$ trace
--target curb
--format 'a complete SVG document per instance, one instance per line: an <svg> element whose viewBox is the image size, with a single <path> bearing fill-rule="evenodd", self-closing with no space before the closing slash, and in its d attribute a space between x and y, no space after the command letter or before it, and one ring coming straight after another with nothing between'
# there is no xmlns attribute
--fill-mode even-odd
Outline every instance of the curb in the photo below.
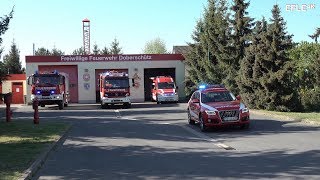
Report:
<svg viewBox="0 0 320 180"><path fill-rule="evenodd" d="M36 173L42 166L45 162L50 152L57 148L57 147L66 137L68 133L73 125L71 124L66 130L60 137L57 141L49 145L50 146L45 148L45 149L31 165L28 169L23 172L19 179L20 180L29 180L33 178L33 177Z"/></svg>

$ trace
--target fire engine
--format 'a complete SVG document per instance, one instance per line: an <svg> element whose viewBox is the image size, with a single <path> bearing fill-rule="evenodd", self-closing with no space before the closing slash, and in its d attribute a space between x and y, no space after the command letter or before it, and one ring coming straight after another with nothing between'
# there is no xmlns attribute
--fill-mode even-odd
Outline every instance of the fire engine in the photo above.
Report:
<svg viewBox="0 0 320 180"><path fill-rule="evenodd" d="M130 94L130 90L128 73L125 71L119 71L111 70L113 71L108 71L100 74L99 77L100 96L101 104L101 108L104 109L111 105L121 104L122 105L126 108L130 108L131 107Z"/></svg>
<svg viewBox="0 0 320 180"><path fill-rule="evenodd" d="M157 104L161 103L162 102L178 102L179 99L178 94L177 87L174 82L173 78L170 76L156 76L158 77L153 77L149 78L153 81L152 84L152 100L157 102Z"/></svg>
<svg viewBox="0 0 320 180"><path fill-rule="evenodd" d="M36 71L35 73L28 77L28 85L31 85L31 99L32 103L36 98L38 100L39 104L39 106L44 107L46 106L44 105L50 105L57 104L59 107L59 109L64 109L62 108L68 106L68 102L70 101L69 90L69 81L68 76L64 73L59 73L56 71L52 72L48 73L50 72L39 73Z"/></svg>

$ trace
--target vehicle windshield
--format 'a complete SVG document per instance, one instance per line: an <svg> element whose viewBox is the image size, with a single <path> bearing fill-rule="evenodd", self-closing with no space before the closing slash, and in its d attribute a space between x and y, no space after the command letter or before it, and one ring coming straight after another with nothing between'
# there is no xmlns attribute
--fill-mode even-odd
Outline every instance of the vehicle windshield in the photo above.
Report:
<svg viewBox="0 0 320 180"><path fill-rule="evenodd" d="M59 76L35 76L34 79L33 83L36 85L43 84L55 85L59 85L60 84L60 80Z"/></svg>
<svg viewBox="0 0 320 180"><path fill-rule="evenodd" d="M160 82L162 83L158 83L158 89L175 89L175 87L174 82Z"/></svg>
<svg viewBox="0 0 320 180"><path fill-rule="evenodd" d="M124 88L128 88L129 86L129 79L105 79L105 88L113 89Z"/></svg>
<svg viewBox="0 0 320 180"><path fill-rule="evenodd" d="M201 93L201 101L202 103L213 102L219 102L232 101L236 100L236 98L231 92L225 91L223 92L207 92Z"/></svg>

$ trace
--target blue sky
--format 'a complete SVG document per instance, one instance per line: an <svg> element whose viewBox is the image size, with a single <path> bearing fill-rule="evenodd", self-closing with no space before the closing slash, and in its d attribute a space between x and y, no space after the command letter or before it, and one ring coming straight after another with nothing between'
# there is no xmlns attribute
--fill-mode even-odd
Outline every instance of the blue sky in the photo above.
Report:
<svg viewBox="0 0 320 180"><path fill-rule="evenodd" d="M25 65L24 58L27 55L32 55L33 42L36 48L43 47L50 49L54 47L62 50L67 54L71 54L73 50L82 46L82 20L87 17L91 22L91 48L96 43L101 49L105 46L109 47L114 38L118 38L124 54L141 54L146 42L158 37L165 41L168 50L171 51L174 45L184 45L191 40L191 35L197 20L201 17L204 8L207 4L207 0L94 0L90 1L84 0L71 1L61 0L1 0L0 13L0 17L9 13L12 7L15 6L15 12L8 31L2 36L3 40L2 46L6 50L2 55L7 54L14 39L20 51L21 60L23 65ZM273 4L277 3L280 7L284 18L287 22L287 31L295 36L293 38L295 42L306 41L311 41L308 35L313 33L316 27L320 27L320 0L251 0L248 11L250 16L259 19L263 16L269 19L271 16L271 11ZM303 11L288 9L292 4L296 4L301 10L305 4L309 7Z"/></svg>

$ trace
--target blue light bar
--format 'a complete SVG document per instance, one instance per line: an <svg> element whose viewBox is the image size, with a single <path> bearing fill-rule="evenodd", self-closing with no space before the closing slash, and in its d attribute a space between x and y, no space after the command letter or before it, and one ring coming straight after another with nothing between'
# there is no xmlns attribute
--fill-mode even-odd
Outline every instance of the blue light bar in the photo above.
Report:
<svg viewBox="0 0 320 180"><path fill-rule="evenodd" d="M39 90L35 92L37 93L35 94L41 94L41 91Z"/></svg>
<svg viewBox="0 0 320 180"><path fill-rule="evenodd" d="M205 85L201 85L200 84L199 89L205 89L207 87Z"/></svg>

